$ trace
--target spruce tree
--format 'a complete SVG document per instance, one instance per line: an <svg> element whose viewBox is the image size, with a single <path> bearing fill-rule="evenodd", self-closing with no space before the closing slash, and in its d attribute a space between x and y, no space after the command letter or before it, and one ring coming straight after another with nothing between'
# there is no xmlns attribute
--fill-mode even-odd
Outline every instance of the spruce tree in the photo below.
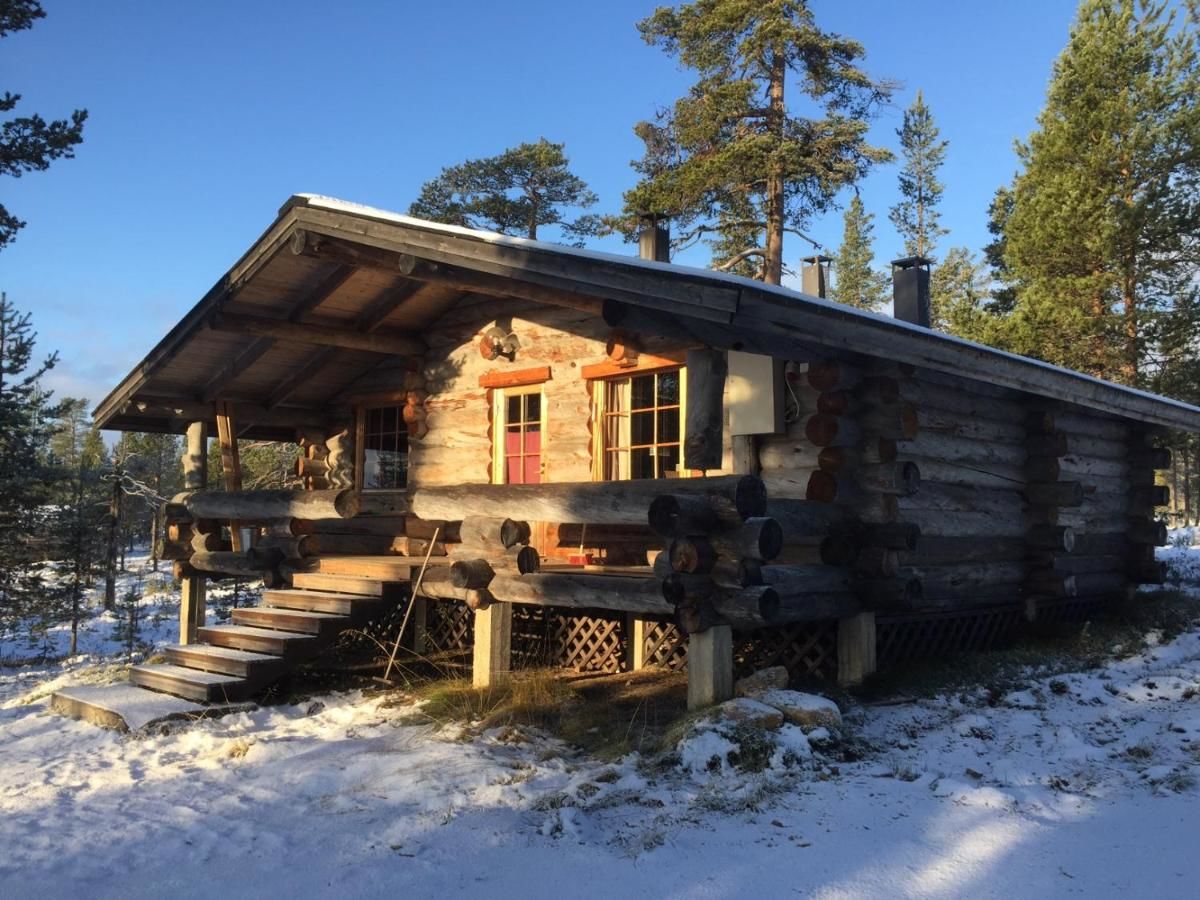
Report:
<svg viewBox="0 0 1200 900"><path fill-rule="evenodd" d="M592 214L569 218L570 213L593 206L598 199L584 181L570 171L563 143L553 143L543 138L535 143L524 143L497 156L475 160L444 168L438 177L424 184L417 199L410 207L410 215L433 221L537 239L541 228L557 225L561 237L578 246L586 236L599 233L600 219Z"/></svg>
<svg viewBox="0 0 1200 900"><path fill-rule="evenodd" d="M940 331L973 340L987 342L991 339L990 328L994 318L988 315L986 307L989 301L988 284L984 266L967 247L954 247L947 252L942 262L933 268L930 287L932 327Z"/></svg>
<svg viewBox="0 0 1200 900"><path fill-rule="evenodd" d="M81 142L84 123L87 117L87 110L75 110L68 119L47 121L37 114L12 118L0 123L0 175L19 177L28 172L46 170L55 159L74 157L74 147ZM37 0L0 0L0 38L31 28L36 20L44 17L45 13ZM25 224L0 204L0 249L4 248ZM22 96L5 91L0 97L0 113L8 113L16 107Z"/></svg>
<svg viewBox="0 0 1200 900"><path fill-rule="evenodd" d="M694 0L676 7L662 7L637 25L645 41L674 56L697 77L690 90L652 123L643 121L635 130L647 147L644 158L634 165L642 181L624 196L626 231L644 213L672 216L678 247L706 239L713 245L715 266L736 271L750 271L767 282L779 284L782 276L784 233L803 232L811 218L832 208L839 191L858 182L874 164L890 159L890 153L867 142L867 128L880 104L890 97L892 85L872 79L859 65L865 51L858 42L818 28L807 0Z"/></svg>
<svg viewBox="0 0 1200 900"><path fill-rule="evenodd" d="M860 198L856 193L845 211L843 239L834 261L834 277L831 298L845 304L866 309L877 309L886 303L889 294L887 277L874 268L873 235L873 214L867 213Z"/></svg>
<svg viewBox="0 0 1200 900"><path fill-rule="evenodd" d="M901 128L897 129L904 165L899 175L901 201L891 209L890 219L905 242L905 255L919 256L933 261L938 238L949 232L940 227L940 214L937 208L943 194L943 186L936 175L943 163L948 142L939 138L939 132L928 105L924 102L922 92L918 91L913 104L905 111Z"/></svg>
<svg viewBox="0 0 1200 900"><path fill-rule="evenodd" d="M1190 284L1196 275L1200 235L1200 66L1197 58L1200 6L1191 0L1182 7L1134 0L1086 0L1081 5L1066 48L1054 64L1046 105L1030 138L1018 147L1022 168L1013 186L1012 207L1004 228L1004 259L1019 294L1014 312L1005 326L1005 339L1016 349L1105 377L1135 384L1139 379L1155 317L1171 313L1179 286Z"/></svg>
<svg viewBox="0 0 1200 900"><path fill-rule="evenodd" d="M35 336L29 314L21 314L4 294L0 294L0 629L8 628L19 618L29 615L39 597L40 577L35 563L45 557L45 526L50 480L43 464L54 409L50 404L50 395L41 387L40 380L55 364L58 356L52 354L39 362L35 361Z"/></svg>

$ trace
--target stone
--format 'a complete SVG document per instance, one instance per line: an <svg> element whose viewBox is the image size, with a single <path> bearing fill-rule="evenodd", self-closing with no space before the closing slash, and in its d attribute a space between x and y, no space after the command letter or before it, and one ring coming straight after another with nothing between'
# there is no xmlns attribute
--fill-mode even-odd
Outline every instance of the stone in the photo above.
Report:
<svg viewBox="0 0 1200 900"><path fill-rule="evenodd" d="M789 690L773 690L761 694L756 698L762 703L777 709L787 721L804 729L817 728L828 728L839 729L842 724L842 717L837 704L825 697Z"/></svg>
<svg viewBox="0 0 1200 900"><path fill-rule="evenodd" d="M786 689L789 678L788 670L782 666L775 666L756 671L751 675L737 681L735 685L735 697L754 697L766 691Z"/></svg>
<svg viewBox="0 0 1200 900"><path fill-rule="evenodd" d="M719 718L730 723L769 730L776 730L782 726L784 717L779 709L751 698L742 697L727 701L718 706L716 712Z"/></svg>

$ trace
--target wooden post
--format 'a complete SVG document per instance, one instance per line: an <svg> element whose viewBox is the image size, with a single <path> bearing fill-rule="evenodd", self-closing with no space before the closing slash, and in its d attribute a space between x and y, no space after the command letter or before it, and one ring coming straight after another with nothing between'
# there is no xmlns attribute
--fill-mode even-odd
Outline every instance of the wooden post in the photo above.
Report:
<svg viewBox="0 0 1200 900"><path fill-rule="evenodd" d="M233 404L225 401L216 404L216 421L221 452L222 468L226 491L239 493L242 488L242 479L236 427L233 415ZM243 546L240 524L237 520L230 520L231 546L233 551L241 552L248 548Z"/></svg>
<svg viewBox="0 0 1200 900"><path fill-rule="evenodd" d="M205 624L206 601L206 582L204 576L194 576L183 579L180 612L180 644L194 643L197 629ZM205 422L199 421L189 424L186 437L186 451L183 457L183 482L185 490L192 491L203 490L207 479L207 426Z"/></svg>
<svg viewBox="0 0 1200 900"><path fill-rule="evenodd" d="M646 642L647 622L633 614L628 614L626 618L626 641L625 650L627 671L640 671L646 667Z"/></svg>
<svg viewBox="0 0 1200 900"><path fill-rule="evenodd" d="M507 678L511 670L512 605L508 603L495 603L487 608L475 611L472 682L473 686L479 688L492 686Z"/></svg>
<svg viewBox="0 0 1200 900"><path fill-rule="evenodd" d="M412 605L411 624L412 629L410 641L413 654L419 656L424 655L427 648L426 640L427 630L427 600L422 597L413 597L409 600Z"/></svg>
<svg viewBox="0 0 1200 900"><path fill-rule="evenodd" d="M733 695L733 669L732 628L727 625L718 625L689 636L687 658L688 686L688 708L692 710L704 708L730 699Z"/></svg>
<svg viewBox="0 0 1200 900"><path fill-rule="evenodd" d="M874 612L864 612L857 615L840 619L838 625L838 682L842 685L854 685L861 684L865 678L876 671L876 621Z"/></svg>

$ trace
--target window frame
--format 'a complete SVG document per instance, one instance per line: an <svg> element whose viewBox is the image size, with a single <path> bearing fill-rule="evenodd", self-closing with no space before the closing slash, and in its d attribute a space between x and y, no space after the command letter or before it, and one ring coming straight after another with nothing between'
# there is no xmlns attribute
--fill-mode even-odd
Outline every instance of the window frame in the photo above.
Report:
<svg viewBox="0 0 1200 900"><path fill-rule="evenodd" d="M491 484L510 484L507 480L507 457L505 439L508 429L507 400L512 397L535 394L539 395L539 418L540 448L539 483L544 483L547 469L547 411L545 381L491 388L492 418L492 461Z"/></svg>
<svg viewBox="0 0 1200 900"><path fill-rule="evenodd" d="M355 489L364 493L400 493L408 490L408 464L411 460L411 449L408 424L404 419L403 412L405 405L403 400L382 400L355 405ZM405 440L405 484L394 487L365 487L365 461L368 418L371 412L391 408L396 409L397 421L396 435L404 434Z"/></svg>
<svg viewBox="0 0 1200 900"><path fill-rule="evenodd" d="M610 388L617 382L625 382L627 415L623 431L628 432L632 422L629 407L631 402L632 380L639 377L652 376L656 377L673 372L679 374L679 439L679 462L673 470L654 476L664 478L687 478L693 473L684 466L684 447L686 439L687 366L680 362L671 362L665 365L632 367L626 371L592 379L592 481L619 481L643 479L605 477L609 455L620 452L631 453L634 448L631 434L629 444L615 449L606 446L606 417L610 415L608 400ZM658 420L657 411L664 408L657 405L646 409L655 410L654 425L657 438ZM638 448L657 447L661 444L657 442L649 445L637 445Z"/></svg>

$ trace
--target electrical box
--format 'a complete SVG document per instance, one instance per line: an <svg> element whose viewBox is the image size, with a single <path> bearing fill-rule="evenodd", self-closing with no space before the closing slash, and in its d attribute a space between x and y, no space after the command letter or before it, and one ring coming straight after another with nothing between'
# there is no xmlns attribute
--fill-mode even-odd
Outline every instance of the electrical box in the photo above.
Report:
<svg viewBox="0 0 1200 900"><path fill-rule="evenodd" d="M783 394L784 362L767 356L729 350L726 397L729 414L730 434L736 435L776 434L785 431Z"/></svg>

